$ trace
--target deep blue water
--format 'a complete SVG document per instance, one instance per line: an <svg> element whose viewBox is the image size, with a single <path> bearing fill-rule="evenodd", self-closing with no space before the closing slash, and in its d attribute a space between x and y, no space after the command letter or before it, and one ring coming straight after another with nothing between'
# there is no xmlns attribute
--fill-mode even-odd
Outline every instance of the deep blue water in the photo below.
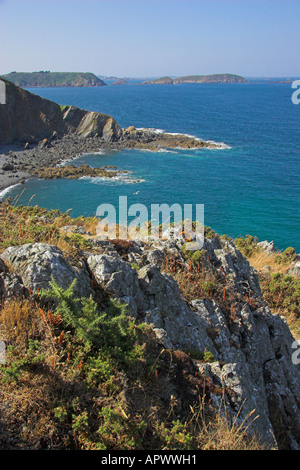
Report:
<svg viewBox="0 0 300 470"><path fill-rule="evenodd" d="M34 193L33 203L47 208L72 209L72 215L94 215L98 205L104 202L117 205L119 195L127 195L129 204L142 203L148 206L154 203L188 203L205 205L205 223L221 234L225 233L232 236L251 234L258 236L259 240L273 240L280 250L292 245L300 252L299 223L300 106L291 103L292 88L290 84L217 84L173 86L135 85L94 88L67 88L31 89L31 91L61 104L71 104L86 109L111 114L123 128L129 126L158 128L166 131L191 134L204 139L227 143L231 149L164 152L155 153L131 150L81 157L76 163L88 163L93 166L116 165L120 168L132 171L131 177L145 180L134 184L121 180L116 181L90 180L67 180L45 181L36 179L28 181L19 202L26 205ZM23 190L24 186L16 186L9 195L13 198Z"/></svg>

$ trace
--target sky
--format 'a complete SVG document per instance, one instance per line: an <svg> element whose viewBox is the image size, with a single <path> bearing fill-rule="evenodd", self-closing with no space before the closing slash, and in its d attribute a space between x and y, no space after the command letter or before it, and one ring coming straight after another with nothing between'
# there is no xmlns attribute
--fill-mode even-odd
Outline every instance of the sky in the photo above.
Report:
<svg viewBox="0 0 300 470"><path fill-rule="evenodd" d="M151 77L222 73L232 73L248 77L300 77L299 42L300 20L300 0L0 0L0 74L16 71L28 72L44 70L71 72L92 72L98 75L125 77Z"/></svg>

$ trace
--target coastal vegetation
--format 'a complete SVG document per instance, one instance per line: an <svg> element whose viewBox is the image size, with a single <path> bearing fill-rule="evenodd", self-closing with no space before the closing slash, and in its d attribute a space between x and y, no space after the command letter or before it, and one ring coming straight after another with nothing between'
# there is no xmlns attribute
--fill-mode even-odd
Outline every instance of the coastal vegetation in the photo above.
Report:
<svg viewBox="0 0 300 470"><path fill-rule="evenodd" d="M243 423L230 422L221 414L214 412L209 403L209 395L212 391L221 397L223 392L204 377L198 376L197 394L179 417L174 389L175 379L185 366L183 384L185 394L190 389L187 380L192 382L190 357L204 363L216 360L209 351L189 351L185 352L166 350L156 339L152 327L129 316L125 305L115 300L95 286L96 298L78 298L74 293L76 281L64 290L52 278L48 289L33 293L30 289L20 297L5 301L0 311L0 335L7 343L7 363L0 368L0 390L5 409L1 419L2 428L0 448L21 449L161 449L165 450L196 449L264 449L263 445L246 431L252 416ZM7 201L0 205L0 253L7 247L26 243L45 242L60 246L67 257L81 259L81 250L76 242L61 229L65 226L75 224L94 232L97 219L81 217L73 220L69 214L32 207L13 206ZM128 250L122 240L112 243L124 255Z"/></svg>
<svg viewBox="0 0 300 470"><path fill-rule="evenodd" d="M235 239L235 244L247 258L251 264L257 269L261 287L264 296L274 313L282 315L286 318L291 330L296 338L300 338L300 278L290 273L291 265L296 261L297 257L294 247L289 247L282 251L266 251L258 242L257 238L247 234L246 237L242 237Z"/></svg>
<svg viewBox="0 0 300 470"><path fill-rule="evenodd" d="M41 71L37 72L12 72L2 77L21 87L90 87L105 86L105 82L92 73L72 72L60 72Z"/></svg>
<svg viewBox="0 0 300 470"><path fill-rule="evenodd" d="M92 277L91 282L95 293L93 297L81 297L75 292L77 280L73 281L67 288L63 288L52 278L47 289L33 291L30 287L18 296L2 301L0 312L0 337L7 343L7 361L0 369L0 389L5 409L1 416L2 430L0 448L23 449L150 449L173 450L203 449L214 450L253 450L267 447L249 432L255 418L252 411L242 420L233 420L211 406L211 395L219 397L221 403L230 390L214 384L209 378L196 371L194 364L218 364L216 356L208 349L169 349L163 346L154 333L153 326L130 316L127 305L117 300ZM7 199L0 207L0 254L8 247L34 243L45 243L59 247L68 260L79 263L83 256L82 250L97 254L99 249L97 243L93 243L97 222L97 218L73 217L57 210L48 211L36 206L17 206ZM233 289L229 278L225 277L221 268L216 270L207 249L191 252L182 245L183 260L175 254L167 253L161 270L176 280L183 298L189 303L198 298L217 303L224 313L230 331L235 332L238 306L247 299ZM263 286L265 296L275 314L280 301L284 300L281 311L288 318L293 314L299 322L299 287L296 279L279 273L272 275L271 281ZM129 240L111 240L111 245L124 260L129 259L133 244ZM217 341L221 326L207 329L209 337ZM206 233L213 242L220 237L207 226ZM255 311L258 299L249 295L248 304ZM132 267L135 271L144 271L137 260ZM72 232L72 227L80 228L77 233Z"/></svg>

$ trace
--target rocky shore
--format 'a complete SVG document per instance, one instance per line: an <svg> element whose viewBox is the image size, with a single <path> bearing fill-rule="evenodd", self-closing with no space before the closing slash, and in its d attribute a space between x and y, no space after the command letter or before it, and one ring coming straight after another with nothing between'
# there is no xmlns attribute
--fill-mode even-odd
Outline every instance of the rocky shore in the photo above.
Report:
<svg viewBox="0 0 300 470"><path fill-rule="evenodd" d="M133 126L122 130L117 137L114 133L110 138L95 136L85 136L73 134L69 134L62 137L58 137L54 134L51 138L44 139L38 143L20 143L8 144L0 146L0 191L15 184L21 183L32 176L45 177L45 167L49 175L49 169L52 168L52 174L56 174L61 173L60 177L64 177L62 170L58 170L56 166L65 161L70 161L85 153L95 153L102 149L107 151L111 150L132 149L147 149L152 151L156 151L163 148L181 148L185 149L202 148L217 148L217 144L203 141L187 136L179 134L158 133L150 130L137 130ZM92 174L85 173L85 175L92 176L107 176L106 172L102 174Z"/></svg>
<svg viewBox="0 0 300 470"><path fill-rule="evenodd" d="M44 177L45 172L39 169L53 168L52 173L58 174L54 168L66 160L71 160L85 153L92 153L101 150L144 149L155 151L164 148L180 148L184 149L217 148L217 144L210 142L202 141L198 138L182 134L168 133L159 133L152 129L136 129L133 125L124 130L111 116L101 113L88 111L72 106L58 104L31 93L2 78L6 89L6 104L0 105L0 191L8 187L24 181L32 176Z"/></svg>

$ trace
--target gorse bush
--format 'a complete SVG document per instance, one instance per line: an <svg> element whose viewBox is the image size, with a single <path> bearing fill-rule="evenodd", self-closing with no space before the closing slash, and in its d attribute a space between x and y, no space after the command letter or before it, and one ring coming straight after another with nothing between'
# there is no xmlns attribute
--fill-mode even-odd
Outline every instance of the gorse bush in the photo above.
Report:
<svg viewBox="0 0 300 470"><path fill-rule="evenodd" d="M248 234L244 237L236 238L234 242L237 248L241 251L244 256L251 256L255 251L259 250L257 243L258 242L257 237L252 237L254 236Z"/></svg>
<svg viewBox="0 0 300 470"><path fill-rule="evenodd" d="M287 247L283 252L276 255L275 260L278 264L283 264L290 263L295 259L296 253L295 249L292 247Z"/></svg>
<svg viewBox="0 0 300 470"><path fill-rule="evenodd" d="M47 299L56 303L55 314L62 316L64 326L73 328L74 332L83 343L85 351L97 351L97 355L94 359L94 363L99 363L104 357L114 359L119 364L130 364L142 357L142 351L138 343L146 327L145 324L138 325L126 314L128 306L110 298L108 307L105 312L99 312L96 302L91 298L75 298L73 293L76 282L76 278L71 284L68 289L64 290L52 278L50 282L50 288L40 294L42 299Z"/></svg>
<svg viewBox="0 0 300 470"><path fill-rule="evenodd" d="M17 358L11 362L11 365L5 369L3 375L2 382L11 382L18 383L19 378L24 370L32 369L33 367L38 365L42 365L44 358L44 354L38 354L39 347L38 342L33 340L29 339L29 343L27 351L25 355L21 358ZM13 357L13 349L8 347L8 355Z"/></svg>
<svg viewBox="0 0 300 470"><path fill-rule="evenodd" d="M264 290L264 294L271 308L275 310L280 311L287 310L290 314L294 314L300 320L300 279L287 275L277 273L272 275L265 279Z"/></svg>

